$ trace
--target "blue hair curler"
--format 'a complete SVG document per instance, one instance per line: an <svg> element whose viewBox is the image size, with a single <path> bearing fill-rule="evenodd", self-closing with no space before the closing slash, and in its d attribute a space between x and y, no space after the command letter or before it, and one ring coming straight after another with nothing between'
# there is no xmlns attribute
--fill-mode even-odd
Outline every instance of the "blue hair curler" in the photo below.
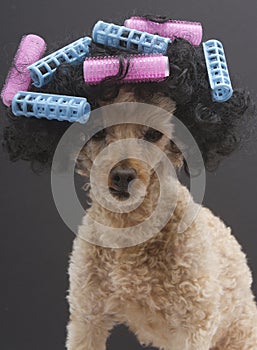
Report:
<svg viewBox="0 0 257 350"><path fill-rule="evenodd" d="M37 87L41 87L45 85L51 81L54 73L59 65L63 63L79 63L83 61L89 54L90 49L89 46L93 40L88 37L84 37L72 43L41 59L28 67L30 71L31 78L33 81L33 85Z"/></svg>
<svg viewBox="0 0 257 350"><path fill-rule="evenodd" d="M212 97L214 101L219 102L224 102L231 98L232 94L233 94L233 90L230 79L224 51L222 44L217 40L213 39L203 43L203 48L209 79L210 84L212 91Z"/></svg>
<svg viewBox="0 0 257 350"><path fill-rule="evenodd" d="M92 34L93 40L97 43L113 47L132 52L150 54L166 54L167 49L168 45L171 41L170 39L129 28L101 21L98 21L94 26Z"/></svg>
<svg viewBox="0 0 257 350"><path fill-rule="evenodd" d="M89 104L86 98L75 97L62 95L47 94L30 92L26 92L20 91L15 96L12 101L12 111L15 116L20 116L42 118L46 118L49 120L55 119L59 121L64 121L84 123L88 121L91 109Z"/></svg>

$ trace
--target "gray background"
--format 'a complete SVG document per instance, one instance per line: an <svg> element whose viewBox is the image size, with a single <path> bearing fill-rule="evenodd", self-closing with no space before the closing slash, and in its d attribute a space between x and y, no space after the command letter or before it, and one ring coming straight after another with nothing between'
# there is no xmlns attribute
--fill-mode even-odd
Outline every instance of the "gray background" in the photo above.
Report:
<svg viewBox="0 0 257 350"><path fill-rule="evenodd" d="M1 275L0 320L2 324L0 328L1 348L5 350L64 350L65 328L68 316L68 310L65 297L68 286L67 265L72 245L73 235L59 217L52 199L49 174L35 175L26 162L10 163L5 155L0 150L0 176L1 220L0 263ZM1 48L0 61L0 85L2 85L9 66L21 37L25 34L34 33L43 36L50 47L70 36L75 39L89 33L92 26L97 20L115 21L117 17L130 16L134 9L143 13L166 15L176 19L199 21L203 24L205 39L218 38L224 43L230 70L241 84L249 88L255 97L256 91L257 33L256 29L257 17L257 0L215 0L181 0L177 1L165 0L132 0L125 2L115 0L103 1L95 0L91 2L65 0L61 2L46 0L40 2L33 0L9 0L1 4L0 17ZM253 288L257 295L257 190L256 186L257 172L256 154L257 142L253 140L251 147L233 155L223 163L215 173L208 174L207 187L204 203L226 222L232 228L248 257L255 281ZM108 350L127 349L141 349L136 340L124 327L120 327L113 332L109 341ZM3 129L3 118L0 118L0 129ZM5 110L1 107L1 117Z"/></svg>

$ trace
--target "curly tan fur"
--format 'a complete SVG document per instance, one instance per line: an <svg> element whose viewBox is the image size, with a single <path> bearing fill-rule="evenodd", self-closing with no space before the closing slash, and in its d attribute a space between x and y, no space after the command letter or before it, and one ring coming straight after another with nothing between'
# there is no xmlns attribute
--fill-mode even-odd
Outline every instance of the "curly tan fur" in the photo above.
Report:
<svg viewBox="0 0 257 350"><path fill-rule="evenodd" d="M190 199L189 191L170 176L164 184L166 198L173 198L176 185L178 190L176 207L169 221L157 235L142 243L135 246L121 249L107 248L88 243L84 238L97 234L95 224L89 218L94 218L110 227L127 227L143 221L153 210L158 199L159 183L156 174L141 162L128 158L126 162L135 168L147 188L145 199L139 207L130 213L112 213L98 204L91 192L92 206L88 210L79 229L79 234L75 240L70 265L70 290L68 299L70 304L70 321L68 327L67 350L105 350L106 339L115 323L124 323L135 333L141 344L150 345L166 350L257 350L257 309L251 289L252 278L247 264L246 257L239 244L226 226L206 208L202 207L193 223L185 232L177 234L177 229ZM140 137L144 128L132 124L114 126L109 128L105 141L89 141L80 155L80 162L84 163L84 170L81 170L82 175L88 175L94 158L105 145L119 139L130 137ZM167 154L177 168L182 165L182 157L167 138L163 137L155 144ZM153 99L153 103L173 112L176 106L166 97L158 95ZM121 91L115 102L134 101L133 95L128 91ZM103 239L112 240L107 229L102 233Z"/></svg>

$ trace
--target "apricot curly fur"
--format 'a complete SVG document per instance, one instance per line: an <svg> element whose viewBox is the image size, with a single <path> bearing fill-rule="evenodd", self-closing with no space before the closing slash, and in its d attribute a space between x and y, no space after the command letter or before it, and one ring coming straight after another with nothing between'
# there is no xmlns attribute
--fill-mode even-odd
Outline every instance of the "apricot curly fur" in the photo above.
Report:
<svg viewBox="0 0 257 350"><path fill-rule="evenodd" d="M167 201L174 198L174 189L178 185L178 196L175 210L168 222L157 235L135 246L124 248L106 248L87 242L99 235L103 244L130 243L131 237L114 235L109 227L126 227L133 226L145 220L153 211L158 200L159 182L155 173L151 173L143 164L127 158L121 164L133 167L147 187L147 194L142 204L135 210L129 213L113 213L101 206L90 190L92 203L83 220L74 243L69 269L70 281L69 303L71 316L68 328L67 350L104 350L106 341L113 326L117 323L125 323L143 345L151 345L163 350L257 350L257 308L251 288L252 278L245 255L229 228L206 208L202 207L192 224L182 233L177 233L177 229L185 213L190 196L189 191L170 176L162 184L166 196L161 211L167 211ZM106 144L129 137L140 137L144 127L121 124L108 128L104 140L90 140L81 153L80 162L85 162L85 171L81 170L82 175L88 176L94 158ZM181 155L174 152L168 139L164 136L155 144L167 154L175 166L181 166ZM114 102L132 101L138 99L130 92L122 89ZM169 102L169 98L158 96L152 100L173 112L176 106ZM103 223L105 228L100 232L94 221ZM161 122L167 128L167 119ZM137 235L146 234L137 229ZM102 172L106 171L103 164Z"/></svg>

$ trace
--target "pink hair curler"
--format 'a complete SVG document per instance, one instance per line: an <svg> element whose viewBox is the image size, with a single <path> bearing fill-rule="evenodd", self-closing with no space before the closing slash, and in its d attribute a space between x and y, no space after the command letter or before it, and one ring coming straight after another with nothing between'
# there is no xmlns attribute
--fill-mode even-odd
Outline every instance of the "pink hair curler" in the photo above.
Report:
<svg viewBox="0 0 257 350"><path fill-rule="evenodd" d="M188 41L195 46L199 46L201 42L202 38L202 27L201 23L197 22L189 22L185 21L169 20L166 22L161 23L153 21L140 17L131 17L125 21L124 25L129 28L138 30L154 34L158 33L158 35L169 38L173 41L175 37L183 38Z"/></svg>
<svg viewBox="0 0 257 350"><path fill-rule="evenodd" d="M31 83L30 73L27 67L42 57L46 49L46 44L44 40L40 37L36 35L30 34L23 37L21 41L15 57L11 68L8 74L6 79L5 84L1 93L1 97L3 102L6 106L10 106L13 98L19 90L27 91Z"/></svg>
<svg viewBox="0 0 257 350"><path fill-rule="evenodd" d="M122 82L133 82L158 81L162 80L169 75L169 62L168 57L158 54L153 54L151 55L139 55L131 56L129 62L128 70L124 78L119 79ZM112 56L102 58L100 57L90 58L86 58L84 62L84 78L86 83L91 84L96 84L100 82L107 77L118 75L120 64L119 58ZM124 59L125 67L127 64L129 59Z"/></svg>

